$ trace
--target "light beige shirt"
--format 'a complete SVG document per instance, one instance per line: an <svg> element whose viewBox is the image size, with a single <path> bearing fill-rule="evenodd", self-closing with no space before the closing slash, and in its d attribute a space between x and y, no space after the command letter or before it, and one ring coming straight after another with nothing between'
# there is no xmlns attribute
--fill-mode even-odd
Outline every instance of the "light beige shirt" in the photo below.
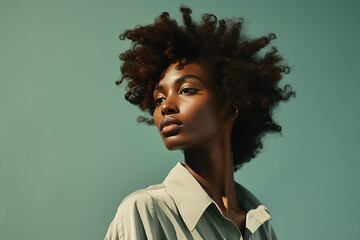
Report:
<svg viewBox="0 0 360 240"><path fill-rule="evenodd" d="M249 191L236 182L236 189L241 207L247 212L246 219L246 223L245 236L243 236L235 224L224 216L215 202L209 196L197 181L182 164L178 163L170 172L162 184L153 185L145 189L140 190L133 193L128 196L122 201L114 218L108 229L105 240L120 240L152 239L157 240L168 239L172 240L179 239L198 239L217 240L221 239L252 240L275 240L277 239L269 222L270 216L266 208Z"/></svg>

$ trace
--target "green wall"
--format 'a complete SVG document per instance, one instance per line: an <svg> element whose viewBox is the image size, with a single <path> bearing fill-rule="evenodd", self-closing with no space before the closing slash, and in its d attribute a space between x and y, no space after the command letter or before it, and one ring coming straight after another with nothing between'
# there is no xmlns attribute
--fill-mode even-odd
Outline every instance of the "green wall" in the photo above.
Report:
<svg viewBox="0 0 360 240"><path fill-rule="evenodd" d="M119 78L119 65L118 54L129 46L129 42L119 42L119 33L138 24L149 23L165 9L178 18L179 1L159 0L140 1L0 0L0 239L51 239L55 240L74 239L102 239L121 199L134 190L162 181L168 171L177 161L181 161L181 153L166 151L154 127L137 124L135 120L140 111L123 100L124 89L115 86L114 81ZM223 1L183 1L194 9L194 16L199 17L201 13L212 12L220 17L245 16L248 33L254 36L275 32L279 38L274 42L294 70L284 79L297 90L297 98L279 108L275 115L283 127L283 134L266 137L264 151L252 162L236 173L236 179L252 190L270 210L273 216L273 224L280 239L357 239L359 235L360 191L359 156L355 153L360 148L358 139L360 118L359 105L360 7L359 1L267 1L247 1L243 0Z"/></svg>

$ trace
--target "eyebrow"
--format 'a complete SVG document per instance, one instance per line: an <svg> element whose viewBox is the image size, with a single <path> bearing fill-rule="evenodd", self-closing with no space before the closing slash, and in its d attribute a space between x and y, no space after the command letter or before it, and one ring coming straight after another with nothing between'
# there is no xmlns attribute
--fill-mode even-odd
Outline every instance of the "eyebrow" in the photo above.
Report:
<svg viewBox="0 0 360 240"><path fill-rule="evenodd" d="M195 75L182 75L182 76L178 78L175 80L175 84L180 84L187 80L187 79L192 78L196 79L203 83L204 82L203 79L202 79ZM156 90L160 91L164 89L163 85L159 84L155 87L154 91L155 90Z"/></svg>

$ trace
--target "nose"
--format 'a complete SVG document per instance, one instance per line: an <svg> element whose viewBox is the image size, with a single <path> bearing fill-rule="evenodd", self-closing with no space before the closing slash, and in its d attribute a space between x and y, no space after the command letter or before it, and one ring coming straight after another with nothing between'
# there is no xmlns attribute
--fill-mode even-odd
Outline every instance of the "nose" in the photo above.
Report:
<svg viewBox="0 0 360 240"><path fill-rule="evenodd" d="M169 96L164 101L161 106L161 112L163 116L168 115L175 114L179 112L179 109L175 100Z"/></svg>

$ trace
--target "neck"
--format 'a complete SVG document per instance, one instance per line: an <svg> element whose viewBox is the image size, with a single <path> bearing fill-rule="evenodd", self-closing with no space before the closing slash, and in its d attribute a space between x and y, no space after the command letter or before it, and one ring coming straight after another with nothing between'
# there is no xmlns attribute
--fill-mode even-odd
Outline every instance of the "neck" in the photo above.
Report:
<svg viewBox="0 0 360 240"><path fill-rule="evenodd" d="M185 162L185 166L188 170L197 180L208 194L217 204L223 212L232 211L236 211L240 209L239 203L237 197L235 187L233 169L233 158L230 140L228 137L228 142L222 140L212 144L206 144L209 146L200 148L184 150Z"/></svg>

